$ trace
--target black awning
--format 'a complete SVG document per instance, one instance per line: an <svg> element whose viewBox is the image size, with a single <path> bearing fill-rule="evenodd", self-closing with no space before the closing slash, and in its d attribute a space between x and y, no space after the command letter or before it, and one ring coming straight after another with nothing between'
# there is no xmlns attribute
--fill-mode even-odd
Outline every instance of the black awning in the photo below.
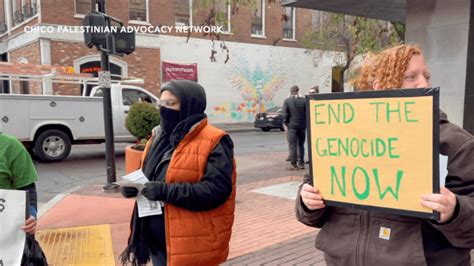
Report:
<svg viewBox="0 0 474 266"><path fill-rule="evenodd" d="M281 5L287 6L310 9L332 12L365 17L396 22L400 22L405 23L405 21L407 10L407 0L283 0Z"/></svg>

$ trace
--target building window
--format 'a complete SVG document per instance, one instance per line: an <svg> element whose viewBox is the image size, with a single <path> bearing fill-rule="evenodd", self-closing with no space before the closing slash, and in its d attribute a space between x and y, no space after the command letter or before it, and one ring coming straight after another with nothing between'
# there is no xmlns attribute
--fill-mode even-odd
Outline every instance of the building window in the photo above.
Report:
<svg viewBox="0 0 474 266"><path fill-rule="evenodd" d="M252 15L251 26L251 34L253 35L264 36L265 34L265 24L264 26L265 18L265 0L257 0L256 2L256 6L254 10Z"/></svg>
<svg viewBox="0 0 474 266"><path fill-rule="evenodd" d="M7 26L6 13L5 2L2 0L0 2L0 34L1 34L5 33L8 29Z"/></svg>
<svg viewBox="0 0 474 266"><path fill-rule="evenodd" d="M88 14L91 10L91 0L75 0L75 13L78 14Z"/></svg>
<svg viewBox="0 0 474 266"><path fill-rule="evenodd" d="M222 27L222 31L226 33L230 33L231 30L230 25L231 27L230 21L231 23L231 10L230 1L228 0L215 0L214 6L216 14L216 26L220 26Z"/></svg>
<svg viewBox="0 0 474 266"><path fill-rule="evenodd" d="M24 80L20 81L20 94L30 94L29 83L27 80ZM21 77L19 78L26 79L27 79L27 77Z"/></svg>
<svg viewBox="0 0 474 266"><path fill-rule="evenodd" d="M286 39L295 39L295 8L291 7L285 7L285 19L283 27L283 38Z"/></svg>
<svg viewBox="0 0 474 266"><path fill-rule="evenodd" d="M32 17L37 14L37 0L11 0L11 11L12 25L15 26L20 24L24 21Z"/></svg>
<svg viewBox="0 0 474 266"><path fill-rule="evenodd" d="M191 26L192 24L192 0L176 0L175 21L175 25L178 26Z"/></svg>
<svg viewBox="0 0 474 266"><path fill-rule="evenodd" d="M129 19L135 21L149 22L148 21L148 11L147 13L148 1L146 0L130 0L129 3Z"/></svg>
<svg viewBox="0 0 474 266"><path fill-rule="evenodd" d="M9 94L10 92L10 84L9 80L0 80L0 94ZM8 57L7 53L2 53L4 54L0 54L0 62L8 62Z"/></svg>
<svg viewBox="0 0 474 266"><path fill-rule="evenodd" d="M313 31L316 30L321 30L321 28L323 24L323 15L322 11L313 11L312 14L312 27Z"/></svg>

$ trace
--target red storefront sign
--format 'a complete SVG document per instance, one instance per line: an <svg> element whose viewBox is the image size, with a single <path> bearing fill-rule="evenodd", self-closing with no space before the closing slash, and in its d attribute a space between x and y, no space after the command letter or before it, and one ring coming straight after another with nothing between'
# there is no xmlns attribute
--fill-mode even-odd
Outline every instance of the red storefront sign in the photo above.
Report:
<svg viewBox="0 0 474 266"><path fill-rule="evenodd" d="M166 62L162 62L162 74L163 82L167 82L174 79L179 80L189 80L197 82L198 80L197 64L179 64Z"/></svg>

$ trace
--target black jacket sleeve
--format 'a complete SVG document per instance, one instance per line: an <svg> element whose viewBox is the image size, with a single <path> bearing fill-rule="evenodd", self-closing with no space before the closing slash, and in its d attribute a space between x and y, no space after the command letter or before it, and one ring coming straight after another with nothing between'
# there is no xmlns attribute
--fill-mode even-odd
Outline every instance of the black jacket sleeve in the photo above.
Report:
<svg viewBox="0 0 474 266"><path fill-rule="evenodd" d="M287 126L288 126L290 114L289 112L288 99L284 99L286 100L284 101L282 109L283 113L284 124Z"/></svg>
<svg viewBox="0 0 474 266"><path fill-rule="evenodd" d="M18 188L18 190L28 191L29 202L30 210L30 215L36 217L38 208L37 205L37 192L35 183L33 183L24 187Z"/></svg>
<svg viewBox="0 0 474 266"><path fill-rule="evenodd" d="M187 183L189 182L167 184L163 182L158 183L161 188L157 195L157 199L176 206L195 211L204 211L216 208L225 203L232 192L232 177L234 156L233 151L233 143L230 137L226 134L220 141L209 156L205 174L199 182L195 183Z"/></svg>

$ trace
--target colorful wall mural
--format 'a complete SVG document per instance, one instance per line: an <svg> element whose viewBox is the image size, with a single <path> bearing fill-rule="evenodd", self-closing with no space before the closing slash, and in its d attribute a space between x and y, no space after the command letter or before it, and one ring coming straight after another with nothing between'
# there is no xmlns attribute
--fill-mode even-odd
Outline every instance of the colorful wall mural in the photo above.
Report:
<svg viewBox="0 0 474 266"><path fill-rule="evenodd" d="M242 56L235 60L235 64L230 65L229 70L227 74L231 87L238 92L241 98L241 102L223 102L213 106L210 116L216 118L225 118L237 122L250 122L254 121L255 115L277 105L281 105L281 103L275 103L274 98L277 92L283 88L285 84L285 72L282 67L273 60L273 56L268 59L264 68L259 62L252 66L245 57Z"/></svg>
<svg viewBox="0 0 474 266"><path fill-rule="evenodd" d="M227 53L218 49L215 55L217 62L209 61L209 53L213 48L212 43L206 39L190 39L189 42L180 37L160 35L161 61L182 63L193 62L197 63L199 83L205 88L207 97L207 105L206 112L211 123L230 123L253 122L256 114L273 107L280 106L289 94L289 88L293 85L298 85L302 94L306 94L309 89L315 85L319 85L321 92L330 92L330 84L325 85L323 81L331 77L332 57L327 53L323 53L317 58L304 49L265 45L260 45L235 42L225 42L230 52L230 59L226 64Z"/></svg>

